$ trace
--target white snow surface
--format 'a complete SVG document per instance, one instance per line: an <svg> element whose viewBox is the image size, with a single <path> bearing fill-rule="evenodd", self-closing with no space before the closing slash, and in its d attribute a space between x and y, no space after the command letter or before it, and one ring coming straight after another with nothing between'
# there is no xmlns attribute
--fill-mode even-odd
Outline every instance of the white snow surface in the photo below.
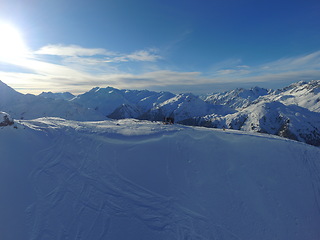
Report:
<svg viewBox="0 0 320 240"><path fill-rule="evenodd" d="M261 97L261 101L278 101L286 105L297 105L308 109L315 112L320 112L320 80L312 80L314 81L306 82L301 81L293 84L285 88L275 91L271 94L265 97Z"/></svg>
<svg viewBox="0 0 320 240"><path fill-rule="evenodd" d="M320 239L320 149L309 145L269 135L226 130L209 129L126 119L117 121L85 122L69 121L59 118L42 118L34 120L16 122L16 128L8 126L0 129L0 240L63 240L67 239L116 240L205 239L245 240L252 239L266 240L287 239L293 240L310 239Z"/></svg>
<svg viewBox="0 0 320 240"><path fill-rule="evenodd" d="M254 88L248 89L238 88L234 90L228 91L222 93L208 94L210 95L204 97L204 101L214 104L225 105L235 109L239 110L250 105L252 102L262 96L268 95L271 91L263 88L255 87Z"/></svg>

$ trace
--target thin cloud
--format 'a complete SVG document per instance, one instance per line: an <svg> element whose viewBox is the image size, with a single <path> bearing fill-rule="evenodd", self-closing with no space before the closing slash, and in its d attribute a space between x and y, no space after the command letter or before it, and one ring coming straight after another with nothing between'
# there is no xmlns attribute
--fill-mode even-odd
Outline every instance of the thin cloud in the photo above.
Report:
<svg viewBox="0 0 320 240"><path fill-rule="evenodd" d="M149 62L154 62L162 58L158 54L158 50L153 48L142 50L135 51L127 54L125 53L112 52L102 48L84 48L80 46L74 45L64 46L66 45L47 45L34 52L34 54L41 55L51 55L63 57L71 57L78 60L82 63L83 59L89 63L91 62L100 63L114 63L134 61Z"/></svg>
<svg viewBox="0 0 320 240"><path fill-rule="evenodd" d="M259 66L262 71L285 72L286 71L304 71L310 69L310 70L315 69L320 67L320 51L316 51L316 52L308 54L297 56L296 57L284 58L268 63L264 64L261 66Z"/></svg>
<svg viewBox="0 0 320 240"><path fill-rule="evenodd" d="M320 51L294 57L280 59L272 62L254 66L247 65L239 59L226 60L212 67L210 73L181 71L182 72L173 71L169 69L163 70L157 61L161 58L157 49L138 50L127 54L113 52L98 48L85 48L74 45L67 46L59 45L48 45L30 54L25 58L13 61L7 60L7 63L29 70L29 73L16 71L0 71L0 79L16 89L26 92L40 93L42 91L69 91L76 94L84 92L96 86L103 87L110 85L117 88L136 89L164 90L187 91L210 92L217 86L229 86L247 83L264 83L275 84L303 80L320 79ZM151 63L157 67L147 70L139 65L133 65L141 62ZM121 71L123 65L128 65L128 62L134 71ZM58 56L54 60L46 55Z"/></svg>
<svg viewBox="0 0 320 240"><path fill-rule="evenodd" d="M101 48L84 48L80 46L74 45L64 46L66 45L47 45L34 52L35 54L44 55L66 56L85 56L106 55L112 55L115 53L113 53Z"/></svg>
<svg viewBox="0 0 320 240"><path fill-rule="evenodd" d="M320 68L320 51L312 53L288 58L283 58L278 60L255 66L241 65L236 66L231 60L230 62L230 66L226 65L229 61L224 61L223 64L218 64L216 65L224 68L219 69L218 67L212 75L217 77L221 77L233 79L239 79L235 81L247 80L252 78L261 79L269 79L269 81L277 81L278 77L273 76L289 76L294 78L294 80L300 77L307 76L315 76ZM318 74L318 78L320 77Z"/></svg>

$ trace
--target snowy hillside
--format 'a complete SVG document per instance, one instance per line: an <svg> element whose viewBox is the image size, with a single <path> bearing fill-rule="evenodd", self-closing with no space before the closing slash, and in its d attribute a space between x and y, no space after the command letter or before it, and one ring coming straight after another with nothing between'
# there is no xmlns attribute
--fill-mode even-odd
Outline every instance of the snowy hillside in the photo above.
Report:
<svg viewBox="0 0 320 240"><path fill-rule="evenodd" d="M273 134L284 137L308 143L313 145L320 146L320 81L300 82L293 84L285 88L274 91L258 88L253 88L249 90L241 89L237 89L232 91L210 95L205 98L206 102L225 105L237 110L236 113L220 116L215 114L183 120L181 123L189 125L193 125L218 128L226 128L254 132L259 132Z"/></svg>
<svg viewBox="0 0 320 240"><path fill-rule="evenodd" d="M320 112L320 80L316 81L302 82L295 83L285 88L276 91L265 98L260 99L263 101L278 101L286 105L297 105L308 109L315 112Z"/></svg>
<svg viewBox="0 0 320 240"><path fill-rule="evenodd" d="M0 204L0 238L4 240L43 240L48 239L63 240L67 239L122 240L156 240L171 239L176 240L195 239L207 240L216 239L223 240L256 239L263 240L278 239L283 240L320 239L320 149L312 146L267 135L251 134L230 130L226 131L132 120L89 122L68 121L57 118L44 118L35 120L15 122L15 126L0 127L0 187L1 191Z"/></svg>
<svg viewBox="0 0 320 240"><path fill-rule="evenodd" d="M255 100L262 96L268 95L271 91L263 88L255 87L248 90L249 89L238 88L234 90L221 93L211 94L205 97L204 98L205 101L212 104L219 105L225 105L230 107L231 108L236 109L240 109L248 106Z"/></svg>
<svg viewBox="0 0 320 240"><path fill-rule="evenodd" d="M262 101L243 109L236 113L224 116L208 115L204 117L196 118L184 121L185 124L203 126L217 128L222 128L240 130L244 131L265 133L272 134L318 146L320 146L320 113L312 112L305 108L294 105L285 106L285 105L279 102L266 102Z"/></svg>

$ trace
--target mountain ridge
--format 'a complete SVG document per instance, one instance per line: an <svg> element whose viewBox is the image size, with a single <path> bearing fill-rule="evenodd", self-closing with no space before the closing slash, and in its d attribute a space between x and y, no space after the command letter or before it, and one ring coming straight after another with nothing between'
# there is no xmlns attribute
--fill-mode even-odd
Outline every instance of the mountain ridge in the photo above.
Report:
<svg viewBox="0 0 320 240"><path fill-rule="evenodd" d="M28 119L47 116L52 117L60 117L73 120L95 120L133 118L144 120L161 121L166 117L173 117L177 123L198 126L261 132L289 138L318 146L320 145L320 125L319 121L320 103L320 79L308 82L299 82L278 90L274 90L257 87L246 89L241 88L221 93L217 93L201 97L189 93L175 94L168 92L157 92L145 90L121 90L111 87L102 88L96 87L87 92L66 100L55 94L57 98L46 98L29 94L25 95L17 92L3 83L0 84L0 110L8 113L14 118L18 119L22 118ZM292 120L295 124L285 123ZM281 103L276 106L273 102ZM253 119L253 115L260 116ZM305 113L299 115L299 111ZM267 122L271 126L266 126Z"/></svg>

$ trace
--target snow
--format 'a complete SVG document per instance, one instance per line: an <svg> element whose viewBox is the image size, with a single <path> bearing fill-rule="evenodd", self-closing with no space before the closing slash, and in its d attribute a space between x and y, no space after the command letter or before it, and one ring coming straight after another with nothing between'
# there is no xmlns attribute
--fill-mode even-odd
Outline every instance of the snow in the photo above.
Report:
<svg viewBox="0 0 320 240"><path fill-rule="evenodd" d="M11 115L14 119L32 119L42 117L61 117L74 120L86 121L99 120L103 120L107 118L92 109L89 109L78 104L60 99L45 98L40 96L36 96L31 94L22 94L16 91L0 81L0 111L4 111Z"/></svg>
<svg viewBox="0 0 320 240"><path fill-rule="evenodd" d="M320 112L320 80L315 80L308 83L301 81L297 83L292 84L286 88L278 90L266 97L268 98L262 98L263 101L279 101L286 105L297 105L308 109L315 112Z"/></svg>
<svg viewBox="0 0 320 240"><path fill-rule="evenodd" d="M227 240L242 239L320 239L320 158L320 149L315 147L271 135L173 125L130 119L93 122L84 122L65 120L61 118L42 118L33 120L16 121L16 128L9 126L0 129L0 187L1 191L0 206L0 237L5 240L82 239L135 239L139 240L186 239L223 239Z"/></svg>
<svg viewBox="0 0 320 240"><path fill-rule="evenodd" d="M163 92L159 93L145 90L140 91L136 90L121 90L110 87L105 88L94 88L88 92L82 94L71 100L73 102L78 103L88 108L96 109L97 111L106 116L113 114L113 112L123 105L130 106L133 108L141 109L142 112L149 110L153 105L171 98L175 94Z"/></svg>
<svg viewBox="0 0 320 240"><path fill-rule="evenodd" d="M73 97L66 93L44 93L39 96L19 93L0 81L0 110L9 113L14 119L32 119L42 117L59 117L72 120L85 121L104 120L108 118L117 119L131 118L158 121L162 121L166 117L173 117L176 122L188 125L198 125L208 127L228 128L249 131L264 132L300 141L320 147L320 124L319 120L320 100L320 81L299 82L275 91L256 87L248 90L240 88L227 92L209 95L205 97L199 97L190 93L174 94L167 92L156 92L145 90L121 90L110 87L103 88L97 87L85 93L68 100L62 99Z"/></svg>
<svg viewBox="0 0 320 240"><path fill-rule="evenodd" d="M39 96L47 98L58 99L70 100L74 98L75 96L69 92L51 93L53 92L42 92Z"/></svg>
<svg viewBox="0 0 320 240"><path fill-rule="evenodd" d="M225 105L238 110L248 106L255 100L262 96L268 95L271 91L263 88L255 87L248 90L242 88L238 88L234 90L221 93L211 94L205 97L204 100L209 103L214 104Z"/></svg>

